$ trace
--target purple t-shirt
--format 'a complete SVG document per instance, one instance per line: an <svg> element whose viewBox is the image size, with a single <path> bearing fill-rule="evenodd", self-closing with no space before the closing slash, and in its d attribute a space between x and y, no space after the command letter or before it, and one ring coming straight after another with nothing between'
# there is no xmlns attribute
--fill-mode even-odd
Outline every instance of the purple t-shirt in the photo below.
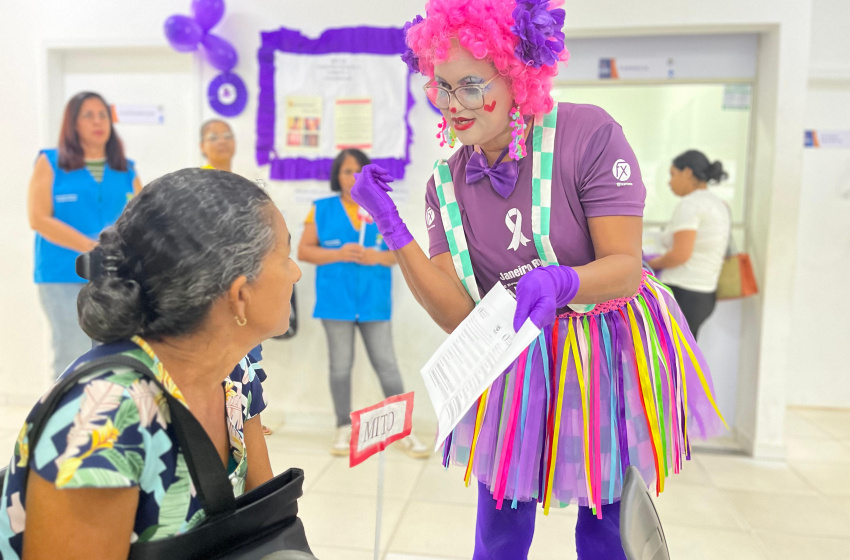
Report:
<svg viewBox="0 0 850 560"><path fill-rule="evenodd" d="M586 219L607 216L643 216L645 190L636 158L619 124L597 106L559 103L553 166L550 238L560 265L582 266L596 259ZM472 146L464 146L448 160L470 252L472 264L482 295L487 292L499 281L511 291L524 273L541 264L533 239L531 228L532 141L528 137L528 156L519 161L517 186L506 200L491 187L488 176L469 186L466 182L466 165L473 151ZM431 257L449 251L433 176L426 189L426 223L429 235Z"/></svg>

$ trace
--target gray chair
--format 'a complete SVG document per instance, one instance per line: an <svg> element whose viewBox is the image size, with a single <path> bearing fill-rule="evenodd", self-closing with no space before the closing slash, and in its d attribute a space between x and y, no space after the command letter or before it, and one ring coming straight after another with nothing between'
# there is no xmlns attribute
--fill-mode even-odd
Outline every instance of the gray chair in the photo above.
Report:
<svg viewBox="0 0 850 560"><path fill-rule="evenodd" d="M637 468L629 465L626 472L620 503L620 536L627 560L669 560L669 553L662 525L645 482Z"/></svg>
<svg viewBox="0 0 850 560"><path fill-rule="evenodd" d="M278 551L263 557L261 560L318 560L312 555L304 552L296 551Z"/></svg>

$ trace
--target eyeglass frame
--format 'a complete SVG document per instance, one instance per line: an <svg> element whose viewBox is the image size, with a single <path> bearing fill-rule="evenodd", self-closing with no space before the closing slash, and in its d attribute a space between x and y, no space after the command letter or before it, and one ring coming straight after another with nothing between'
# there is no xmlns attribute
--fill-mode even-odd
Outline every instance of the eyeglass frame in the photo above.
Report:
<svg viewBox="0 0 850 560"><path fill-rule="evenodd" d="M90 110L83 113L79 113L78 118L85 121L97 120L96 119L110 120L109 113L105 110Z"/></svg>
<svg viewBox="0 0 850 560"><path fill-rule="evenodd" d="M463 108L470 110L477 110L484 107L484 89L497 78L501 76L501 73L497 72L496 74L486 81L480 84L470 84L451 89L429 82L423 86L423 90L432 105L439 110L448 110L451 105L451 98L454 97ZM464 88L474 88L479 90L481 94L482 103L480 107L471 108L463 104L456 95L456 91ZM428 95L428 89L438 89L447 93L449 97L449 103L445 109L440 108L432 101Z"/></svg>
<svg viewBox="0 0 850 560"><path fill-rule="evenodd" d="M231 141L235 138L232 132L225 132L220 134L216 133L211 133L204 136L203 141L212 143L216 143L220 140Z"/></svg>

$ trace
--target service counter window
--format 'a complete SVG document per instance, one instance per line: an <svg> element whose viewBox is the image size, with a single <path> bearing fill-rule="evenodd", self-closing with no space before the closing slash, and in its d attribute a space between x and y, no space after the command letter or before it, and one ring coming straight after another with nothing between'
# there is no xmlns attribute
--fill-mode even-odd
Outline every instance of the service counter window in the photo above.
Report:
<svg viewBox="0 0 850 560"><path fill-rule="evenodd" d="M670 218L678 200L668 187L669 171L673 158L689 149L697 149L704 152L712 161L719 159L730 176L727 180L710 188L732 208L734 241L739 249L745 249L745 220L748 197L748 174L751 139L751 110L752 88L749 83L650 83L632 84L614 81L598 83L558 83L553 90L554 99L560 102L585 103L600 106L622 125L626 136L636 153L647 190L645 217L645 245L651 245L653 237Z"/></svg>

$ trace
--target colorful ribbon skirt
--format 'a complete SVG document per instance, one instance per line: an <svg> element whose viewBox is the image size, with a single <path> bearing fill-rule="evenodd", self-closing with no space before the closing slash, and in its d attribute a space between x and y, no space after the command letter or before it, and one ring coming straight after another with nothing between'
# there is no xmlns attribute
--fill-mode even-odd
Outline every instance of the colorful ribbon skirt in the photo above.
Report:
<svg viewBox="0 0 850 560"><path fill-rule="evenodd" d="M543 332L480 398L478 404L467 413L444 444L443 465L454 463L464 467L467 486L472 476L488 486L500 509L504 501L539 501L547 514L549 508L577 504L593 508L601 518L601 506L619 501L625 470L630 465L637 466L647 483L654 483L657 493L663 491L666 477L681 470L684 460L690 459L690 437L706 438L723 432L725 423L714 400L712 382L707 365L670 290L646 272L637 295L600 304L587 314L565 313Z"/></svg>

